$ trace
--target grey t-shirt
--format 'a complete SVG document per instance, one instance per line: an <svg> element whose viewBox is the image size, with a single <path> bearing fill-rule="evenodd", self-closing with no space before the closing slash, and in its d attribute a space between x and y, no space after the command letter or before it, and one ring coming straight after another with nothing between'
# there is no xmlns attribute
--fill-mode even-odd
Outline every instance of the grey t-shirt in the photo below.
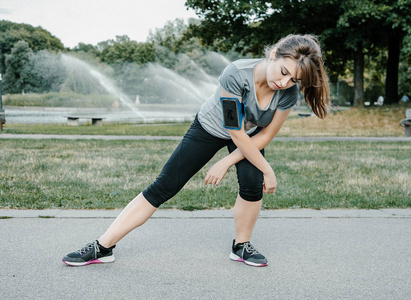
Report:
<svg viewBox="0 0 411 300"><path fill-rule="evenodd" d="M254 71L257 64L264 59L242 59L229 64L223 71L219 77L219 84L214 94L203 104L198 113L198 118L200 123L206 131L215 136L224 139L232 139L227 129L223 127L223 114L220 100L222 88L234 96L241 98L245 106L245 130L248 135L255 131L257 127L264 127L269 125L274 115L275 110L285 111L293 107L297 102L299 95L298 85L295 85L288 89L275 91L272 99L269 105L265 108L261 108L257 99L254 80Z"/></svg>

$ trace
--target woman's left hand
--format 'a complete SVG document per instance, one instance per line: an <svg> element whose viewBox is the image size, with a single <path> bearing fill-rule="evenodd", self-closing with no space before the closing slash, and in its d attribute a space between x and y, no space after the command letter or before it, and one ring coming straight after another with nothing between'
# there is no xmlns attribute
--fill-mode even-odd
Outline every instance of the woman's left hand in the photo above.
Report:
<svg viewBox="0 0 411 300"><path fill-rule="evenodd" d="M232 166L227 164L224 160L219 161L213 165L207 173L204 183L207 184L214 184L218 186L221 182L222 180L225 176L228 170L228 169Z"/></svg>

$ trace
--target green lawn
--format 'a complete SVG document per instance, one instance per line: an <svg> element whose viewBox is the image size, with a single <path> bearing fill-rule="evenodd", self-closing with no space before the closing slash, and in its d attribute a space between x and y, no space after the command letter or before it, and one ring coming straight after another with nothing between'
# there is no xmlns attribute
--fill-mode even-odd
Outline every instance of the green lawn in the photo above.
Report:
<svg viewBox="0 0 411 300"><path fill-rule="evenodd" d="M74 126L70 126L63 124L6 124L2 133L21 134L56 134L79 135L141 135L164 136L183 136L192 123L151 124L115 124L105 123L101 126L84 125Z"/></svg>
<svg viewBox="0 0 411 300"><path fill-rule="evenodd" d="M404 127L400 126L400 120L404 118L405 110L411 107L411 103L407 106L377 107L359 109L353 108L342 111L333 111L323 120L316 117L298 118L298 110L293 110L280 131L278 136L351 136L355 137L362 136L376 137L387 136L404 136ZM109 123L105 122L102 126L81 125L79 126L68 126L64 124L13 124L5 123L4 130L0 133L27 134L69 134L92 135L125 135L182 136L190 126L189 122L183 123L161 124L123 124Z"/></svg>
<svg viewBox="0 0 411 300"><path fill-rule="evenodd" d="M72 208L109 209L122 208L156 178L165 162L178 143L177 141L121 141L11 140L0 140L0 208L21 208L34 209L57 208ZM274 142L266 148L266 156L276 173L278 181L278 192L274 195L264 195L264 209L289 208L362 208L369 209L395 207L403 208L411 206L411 191L409 184L411 177L409 170L411 163L411 143L323 142ZM226 153L224 148L214 159L193 178L176 197L164 204L162 208L194 209L227 208L233 207L237 191L235 168L231 168L220 187L204 186L203 181L206 172L213 162Z"/></svg>

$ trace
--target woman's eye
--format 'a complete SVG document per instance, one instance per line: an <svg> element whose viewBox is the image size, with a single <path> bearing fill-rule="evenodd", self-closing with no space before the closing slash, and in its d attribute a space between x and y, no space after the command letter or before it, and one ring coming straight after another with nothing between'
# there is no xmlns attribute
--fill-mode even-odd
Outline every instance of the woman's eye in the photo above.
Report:
<svg viewBox="0 0 411 300"><path fill-rule="evenodd" d="M297 83L299 81L295 79L291 79L291 80L293 83Z"/></svg>
<svg viewBox="0 0 411 300"><path fill-rule="evenodd" d="M286 76L286 73L282 68L281 73L283 76Z"/></svg>

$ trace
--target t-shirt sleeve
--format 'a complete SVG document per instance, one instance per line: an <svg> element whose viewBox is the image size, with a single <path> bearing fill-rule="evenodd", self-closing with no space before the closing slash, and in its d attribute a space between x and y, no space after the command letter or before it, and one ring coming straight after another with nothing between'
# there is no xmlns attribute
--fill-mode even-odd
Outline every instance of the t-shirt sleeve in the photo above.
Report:
<svg viewBox="0 0 411 300"><path fill-rule="evenodd" d="M223 71L220 75L219 78L219 82L224 90L225 90L231 94L241 97L244 86L244 84L242 81L238 68L232 63L230 63Z"/></svg>
<svg viewBox="0 0 411 300"><path fill-rule="evenodd" d="M299 98L299 90L297 85L294 85L294 86L286 90L283 96L279 102L277 109L281 111L285 111L288 110L294 106L297 102Z"/></svg>

